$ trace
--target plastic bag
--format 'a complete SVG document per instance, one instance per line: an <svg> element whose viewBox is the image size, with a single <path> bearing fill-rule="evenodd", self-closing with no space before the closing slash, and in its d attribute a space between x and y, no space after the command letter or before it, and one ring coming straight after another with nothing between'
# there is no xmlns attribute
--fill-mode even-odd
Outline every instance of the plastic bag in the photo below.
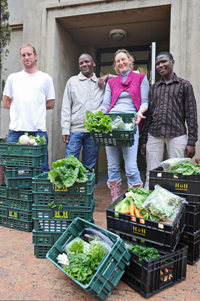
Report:
<svg viewBox="0 0 200 301"><path fill-rule="evenodd" d="M89 249L89 245L91 245L80 238L78 237L74 239L70 242L64 247L64 251L68 254L67 255L72 253L74 252L69 251L69 249L74 242L78 242L79 244L80 240L83 244L84 249L84 253L86 253Z"/></svg>
<svg viewBox="0 0 200 301"><path fill-rule="evenodd" d="M172 193L158 185L155 185L155 188L153 192L149 195L145 201L144 200L143 206L145 210L149 212L155 216L159 217L161 221L169 221L173 222L180 209L180 208L183 203L188 204L187 200L179 196Z"/></svg>
<svg viewBox="0 0 200 301"><path fill-rule="evenodd" d="M190 163L190 158L170 158L172 159L168 159L162 162L161 163L160 165L162 166L165 172L167 172L176 166L182 163Z"/></svg>
<svg viewBox="0 0 200 301"><path fill-rule="evenodd" d="M125 124L122 119L122 117L118 116L111 122L112 130L124 130L126 128Z"/></svg>

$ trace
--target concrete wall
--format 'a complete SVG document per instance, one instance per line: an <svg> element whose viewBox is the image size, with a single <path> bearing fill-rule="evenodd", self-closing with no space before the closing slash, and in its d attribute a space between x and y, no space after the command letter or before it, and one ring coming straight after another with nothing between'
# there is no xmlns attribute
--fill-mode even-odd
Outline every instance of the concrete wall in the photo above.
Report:
<svg viewBox="0 0 200 301"><path fill-rule="evenodd" d="M171 5L170 35L169 48L175 59L175 71L179 76L190 80L193 85L199 108L200 102L200 87L198 83L199 77L200 53L200 41L199 37L200 25L200 0L143 0L117 1L93 0L94 1L83 0L8 0L10 15L10 23L14 28L11 39L9 59L6 63L8 71L5 75L5 79L10 73L21 69L18 53L18 49L22 41L31 41L36 47L39 56L38 63L38 68L52 76L54 81L56 92L56 105L54 110L48 112L47 117L47 128L49 135L49 140L50 162L60 158L64 156L64 146L61 139L60 116L62 97L67 79L78 72L77 59L81 52L89 52L94 55L96 51L92 44L86 47L82 47L76 43L72 36L69 36L66 31L58 21L58 18L66 18L70 16L90 14L94 12L99 14L104 12L119 11L130 9L145 8L153 6L167 5ZM0 136L7 134L9 120L8 113L1 109L1 121ZM200 154L200 146L198 141L197 146L197 153Z"/></svg>

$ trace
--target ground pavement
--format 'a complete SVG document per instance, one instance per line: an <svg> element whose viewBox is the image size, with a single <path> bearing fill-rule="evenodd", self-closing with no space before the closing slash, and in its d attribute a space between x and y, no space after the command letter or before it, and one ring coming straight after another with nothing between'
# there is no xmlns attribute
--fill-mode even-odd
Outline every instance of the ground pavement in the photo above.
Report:
<svg viewBox="0 0 200 301"><path fill-rule="evenodd" d="M4 227L0 227L0 300L50 300L85 301L100 300L92 297L71 280L48 260L34 257L34 248L32 244L32 233L29 233ZM150 301L167 301L172 300L183 301L200 300L200 260L193 266L187 264L187 276L185 280L147 299ZM104 185L97 185L94 192L95 200L95 207L94 218L96 224L106 229L106 209L110 204L110 190ZM121 280L116 287L112 289L112 294L105 299L108 301L113 301L146 300L143 297L123 282Z"/></svg>

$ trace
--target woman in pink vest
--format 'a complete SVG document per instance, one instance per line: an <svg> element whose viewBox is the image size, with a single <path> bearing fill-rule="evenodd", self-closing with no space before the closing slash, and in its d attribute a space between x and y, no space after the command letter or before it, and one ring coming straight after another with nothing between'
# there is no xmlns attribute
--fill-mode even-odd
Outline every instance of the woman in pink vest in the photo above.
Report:
<svg viewBox="0 0 200 301"><path fill-rule="evenodd" d="M138 142L139 136L138 123L144 118L143 113L148 109L148 102L149 84L146 75L142 73L135 73L132 71L133 67L133 59L126 49L121 49L116 52L114 56L114 69L119 76L108 80L106 87L103 103L99 109L108 113L129 113L136 112L136 118L137 130L135 137L134 145L131 147L122 147L124 161L128 187L143 187L138 168L137 163ZM106 151L108 163L108 178L107 185L111 189L112 203L121 195L121 186L122 182L119 155L119 147L113 146L106 146Z"/></svg>

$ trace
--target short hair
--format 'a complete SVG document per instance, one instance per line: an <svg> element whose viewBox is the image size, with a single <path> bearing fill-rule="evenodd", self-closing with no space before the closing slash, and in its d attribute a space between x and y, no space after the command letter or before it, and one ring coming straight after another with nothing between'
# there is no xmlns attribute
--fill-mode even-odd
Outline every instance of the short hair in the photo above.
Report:
<svg viewBox="0 0 200 301"><path fill-rule="evenodd" d="M19 50L20 58L21 56L21 50L22 48L31 47L33 50L33 52L36 56L36 53L37 55L36 50L32 43L28 42L25 42L24 44L20 46Z"/></svg>
<svg viewBox="0 0 200 301"><path fill-rule="evenodd" d="M118 69L115 64L115 58L117 54L121 53L125 53L130 60L131 60L131 65L130 67L133 71L133 67L134 59L126 49L120 49L116 51L114 55L114 60L113 67L116 73L118 74L120 73Z"/></svg>
<svg viewBox="0 0 200 301"><path fill-rule="evenodd" d="M164 55L169 56L167 57L171 60L173 60L173 57L171 53L166 51L161 51L163 52L158 53L156 57L157 58L159 56Z"/></svg>
<svg viewBox="0 0 200 301"><path fill-rule="evenodd" d="M84 53L80 55L78 59L78 63L80 58L80 57L84 55L85 55L89 56L93 64L94 61L93 58L90 54Z"/></svg>

